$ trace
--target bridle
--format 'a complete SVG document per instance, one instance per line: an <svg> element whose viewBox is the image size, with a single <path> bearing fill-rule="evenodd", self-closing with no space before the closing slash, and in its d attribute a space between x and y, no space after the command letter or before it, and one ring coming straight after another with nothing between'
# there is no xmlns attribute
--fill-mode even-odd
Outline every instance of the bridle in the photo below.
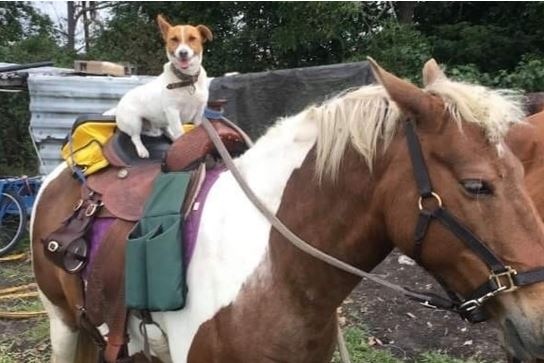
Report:
<svg viewBox="0 0 544 363"><path fill-rule="evenodd" d="M423 241L431 221L435 219L448 229L469 247L488 267L490 271L489 279L466 298L462 298L439 281L445 289L449 298L442 297L431 293L413 291L383 279L374 274L363 271L332 256L322 252L298 237L277 218L251 189L237 168L215 129L211 124L208 119L204 118L202 124L225 164L248 198L278 232L298 249L334 267L360 277L368 279L404 295L430 308L438 308L455 312L465 319L473 323L485 321L487 317L482 307L487 300L501 293L511 292L520 287L544 281L544 267L525 272L518 272L511 267L506 265L476 236L443 207L441 197L433 191L427 169L413 122L409 120L403 121L411 161L420 197L418 202L419 216L416 227L414 253L415 258L420 260ZM426 200L433 198L437 205L432 209L427 209L424 205ZM233 123L221 117L228 125Z"/></svg>
<svg viewBox="0 0 544 363"><path fill-rule="evenodd" d="M484 321L488 318L482 307L485 302L496 295L513 291L520 287L544 281L544 267L520 273L510 266L506 265L472 232L444 207L440 196L433 190L428 172L423 156L420 143L412 120L405 120L404 127L412 166L419 194L418 206L419 210L419 215L415 231L415 243L413 255L418 263L423 266L421 259L424 238L428 230L431 221L436 220L463 242L489 269L489 278L473 292L463 299L446 286L444 282L438 280L448 294L449 299L445 299L445 306L439 305L444 303L443 298L437 300L434 306L457 312L465 319L473 323ZM434 199L434 206L430 208L425 207L425 200Z"/></svg>

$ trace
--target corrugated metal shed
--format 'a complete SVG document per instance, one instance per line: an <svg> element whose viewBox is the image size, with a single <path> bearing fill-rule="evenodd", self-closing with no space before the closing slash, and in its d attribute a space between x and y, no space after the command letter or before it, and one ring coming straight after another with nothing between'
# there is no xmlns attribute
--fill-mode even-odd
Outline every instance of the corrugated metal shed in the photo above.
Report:
<svg viewBox="0 0 544 363"><path fill-rule="evenodd" d="M115 106L122 95L132 88L149 81L154 77L142 76L125 77L71 76L57 76L37 74L30 74L28 80L28 86L30 97L30 109L31 113L30 130L33 140L36 146L41 163L40 172L45 173L51 172L61 159L60 149L63 142L74 121L79 115L89 113L101 113Z"/></svg>

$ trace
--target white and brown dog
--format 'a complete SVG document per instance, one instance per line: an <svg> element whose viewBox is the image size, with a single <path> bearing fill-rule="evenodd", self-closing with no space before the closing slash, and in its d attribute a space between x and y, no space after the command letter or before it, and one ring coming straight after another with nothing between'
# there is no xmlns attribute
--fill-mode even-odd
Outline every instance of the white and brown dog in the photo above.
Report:
<svg viewBox="0 0 544 363"><path fill-rule="evenodd" d="M163 133L173 140L177 138L182 134L181 121L200 123L208 98L208 88L207 75L202 65L204 43L213 39L211 31L204 25L193 26L189 25L182 25L172 26L159 14L157 21L166 45L166 51L169 62L164 65L163 73L149 83L136 87L125 94L120 101L115 111L117 125L119 129L130 136L138 154L142 158L149 158L149 152L143 144L140 137L141 133L152 136L158 136Z"/></svg>

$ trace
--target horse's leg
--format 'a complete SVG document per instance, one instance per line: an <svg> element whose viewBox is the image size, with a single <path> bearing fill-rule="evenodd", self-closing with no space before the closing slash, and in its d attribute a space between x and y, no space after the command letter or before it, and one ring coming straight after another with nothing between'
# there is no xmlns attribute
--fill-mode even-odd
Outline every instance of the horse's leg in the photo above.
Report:
<svg viewBox="0 0 544 363"><path fill-rule="evenodd" d="M50 337L52 349L52 363L74 363L79 333L77 329L69 326L64 320L64 314L61 309L53 304L40 289L39 291L39 295L43 305L49 317L50 323Z"/></svg>

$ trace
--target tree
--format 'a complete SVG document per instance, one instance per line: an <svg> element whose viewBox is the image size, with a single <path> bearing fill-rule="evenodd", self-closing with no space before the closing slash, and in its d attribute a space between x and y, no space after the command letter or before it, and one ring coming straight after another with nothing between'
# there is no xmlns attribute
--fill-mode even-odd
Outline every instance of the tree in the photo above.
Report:
<svg viewBox="0 0 544 363"><path fill-rule="evenodd" d="M0 60L4 62L21 63L53 59L60 54L60 50L55 41L53 25L49 18L39 13L29 4L25 2L0 2ZM22 92L17 94L9 93L0 93L0 175L30 173L36 172L36 156L28 132L28 124L30 120L30 114L28 110L28 94Z"/></svg>
<svg viewBox="0 0 544 363"><path fill-rule="evenodd" d="M247 72L345 62L355 52L361 49L363 37L379 28L379 22L392 16L389 3L365 2L210 2L203 3L193 2L168 3L160 2L119 2L113 10L112 20L97 37L95 47L91 51L92 57L104 59L107 55L114 61L129 61L137 64L141 72L155 74L160 72L165 61L163 45L155 24L156 15L163 14L176 24L207 24L212 30L216 40L206 46L206 67L210 74L217 75L232 71Z"/></svg>
<svg viewBox="0 0 544 363"><path fill-rule="evenodd" d="M83 27L84 48L86 54L90 51L92 34L95 27L102 27L103 25L98 16L98 11L101 10L111 8L116 6L116 3L112 1L67 1L67 9L66 30L65 32L62 28L58 30L66 36L66 49L71 52L76 52L80 51L76 47L76 29L79 22L81 22Z"/></svg>

